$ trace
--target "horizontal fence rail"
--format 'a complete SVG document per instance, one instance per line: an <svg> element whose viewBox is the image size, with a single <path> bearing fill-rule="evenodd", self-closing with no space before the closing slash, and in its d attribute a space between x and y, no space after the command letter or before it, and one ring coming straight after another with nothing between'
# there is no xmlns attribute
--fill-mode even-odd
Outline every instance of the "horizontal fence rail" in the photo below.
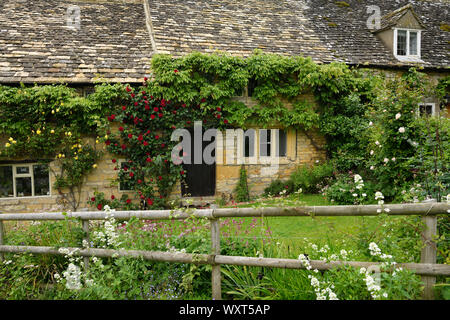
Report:
<svg viewBox="0 0 450 320"><path fill-rule="evenodd" d="M336 206L316 206L294 207L234 208L204 209L198 209L188 212L181 210L157 210L135 211L114 211L114 218L117 220L128 220L133 218L157 220L176 219L182 220L192 217L212 219L239 217L260 217L327 216L376 216L380 214L379 209L389 209L388 215L393 216L409 215L432 216L442 214L446 214L450 206L445 203L422 203L418 204L398 204L382 205ZM78 218L82 220L102 220L106 218L106 213L97 211L88 211L84 212L50 213L22 213L0 214L0 221L12 220L17 221L52 220L63 220L67 218Z"/></svg>
<svg viewBox="0 0 450 320"><path fill-rule="evenodd" d="M297 259L262 258L220 255L220 225L217 221L221 218L246 217L271 217L340 216L378 216L381 210L391 216L412 215L422 216L426 227L424 239L424 247L421 254L421 263L398 263L398 266L408 269L421 276L425 286L423 299L434 299L433 287L437 275L450 276L450 265L436 264L436 245L433 239L437 232L436 227L437 215L447 215L450 207L447 203L420 203L418 204L398 204L382 205L333 206L277 207L255 208L221 208L182 210L115 211L113 213L115 220L128 220L132 218L155 220L163 220L174 219L181 220L193 217L209 219L211 223L211 254L195 254L176 252L168 252L133 250L120 250L88 248L69 248L75 255L84 256L85 267L88 267L88 258L93 256L106 258L113 257L121 257L142 258L146 260L174 263L208 264L212 266L212 297L217 300L221 298L221 282L220 265L227 265L261 267L295 269L305 269L304 265ZM87 212L49 213L22 213L0 214L0 262L5 253L23 253L65 255L56 248L49 247L4 245L5 234L3 221L40 221L63 220L67 218L76 218L82 220L82 226L85 233L85 240L89 241L89 220L103 220L107 218L105 212ZM348 266L359 268L367 268L380 265L381 263L353 261L334 261L326 262L318 260L310 260L311 268L323 271Z"/></svg>

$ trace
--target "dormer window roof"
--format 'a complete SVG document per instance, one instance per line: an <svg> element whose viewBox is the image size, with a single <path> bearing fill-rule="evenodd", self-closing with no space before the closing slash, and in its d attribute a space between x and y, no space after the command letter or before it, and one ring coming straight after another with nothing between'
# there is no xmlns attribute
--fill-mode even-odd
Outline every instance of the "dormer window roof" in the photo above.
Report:
<svg viewBox="0 0 450 320"><path fill-rule="evenodd" d="M421 39L422 31L425 27L413 9L411 3L386 15L381 18L380 28L374 31L387 47L391 49L394 56L401 62L423 62L421 59Z"/></svg>

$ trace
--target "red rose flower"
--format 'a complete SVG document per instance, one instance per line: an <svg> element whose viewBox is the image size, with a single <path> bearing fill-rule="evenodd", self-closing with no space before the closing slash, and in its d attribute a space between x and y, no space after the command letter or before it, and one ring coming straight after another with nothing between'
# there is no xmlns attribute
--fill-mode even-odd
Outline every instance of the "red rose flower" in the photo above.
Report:
<svg viewBox="0 0 450 320"><path fill-rule="evenodd" d="M155 119L155 115L153 113L150 117L152 120Z"/></svg>
<svg viewBox="0 0 450 320"><path fill-rule="evenodd" d="M134 173L132 172L130 172L129 175L131 178L134 177Z"/></svg>
<svg viewBox="0 0 450 320"><path fill-rule="evenodd" d="M127 199L126 202L128 204L132 203L131 202L131 199Z"/></svg>
<svg viewBox="0 0 450 320"><path fill-rule="evenodd" d="M185 108L186 106L186 104L182 104L182 107Z"/></svg>
<svg viewBox="0 0 450 320"><path fill-rule="evenodd" d="M138 137L138 141L142 141L143 140L143 136L141 133Z"/></svg>
<svg viewBox="0 0 450 320"><path fill-rule="evenodd" d="M219 113L216 117L218 118L216 119L220 119L221 117L221 115Z"/></svg>
<svg viewBox="0 0 450 320"><path fill-rule="evenodd" d="M129 140L130 139L134 136L130 133L128 135Z"/></svg>
<svg viewBox="0 0 450 320"><path fill-rule="evenodd" d="M157 136L156 134L155 139L158 140L159 138L158 134Z"/></svg>
<svg viewBox="0 0 450 320"><path fill-rule="evenodd" d="M164 142L163 144L162 142L161 147L164 148L165 146Z"/></svg>
<svg viewBox="0 0 450 320"><path fill-rule="evenodd" d="M146 160L146 162L152 162L152 160L149 156Z"/></svg>
<svg viewBox="0 0 450 320"><path fill-rule="evenodd" d="M151 206L152 204L153 206L153 200L151 199L147 199L147 204Z"/></svg>
<svg viewBox="0 0 450 320"><path fill-rule="evenodd" d="M158 179L161 180L162 180L162 176L158 176Z"/></svg>
<svg viewBox="0 0 450 320"><path fill-rule="evenodd" d="M97 206L98 210L102 210L102 204L98 204Z"/></svg>
<svg viewBox="0 0 450 320"><path fill-rule="evenodd" d="M145 109L147 112L150 108L149 105L145 105Z"/></svg>
<svg viewBox="0 0 450 320"><path fill-rule="evenodd" d="M142 195L140 195L141 200L142 199L144 199L146 198Z"/></svg>
<svg viewBox="0 0 450 320"><path fill-rule="evenodd" d="M160 113L158 115L160 118L164 116L162 115L164 114Z"/></svg>
<svg viewBox="0 0 450 320"><path fill-rule="evenodd" d="M147 141L144 141L143 144L144 146L148 146L149 145Z"/></svg>
<svg viewBox="0 0 450 320"><path fill-rule="evenodd" d="M138 106L138 102L135 102L134 105L137 106Z"/></svg>
<svg viewBox="0 0 450 320"><path fill-rule="evenodd" d="M122 110L125 111L126 110L126 106L122 106Z"/></svg>
<svg viewBox="0 0 450 320"><path fill-rule="evenodd" d="M113 195L111 195L111 199L114 200L115 198L115 196Z"/></svg>
<svg viewBox="0 0 450 320"><path fill-rule="evenodd" d="M108 147L111 143L108 139L105 143Z"/></svg>
<svg viewBox="0 0 450 320"><path fill-rule="evenodd" d="M220 106L219 108L218 106L217 111L220 112L221 110Z"/></svg>
<svg viewBox="0 0 450 320"><path fill-rule="evenodd" d="M131 90L128 86L126 89L127 92L130 92Z"/></svg>
<svg viewBox="0 0 450 320"><path fill-rule="evenodd" d="M206 100L207 99L203 98L201 100L202 103L206 102Z"/></svg>
<svg viewBox="0 0 450 320"><path fill-rule="evenodd" d="M91 200L93 202L95 202L95 197L92 197Z"/></svg>
<svg viewBox="0 0 450 320"><path fill-rule="evenodd" d="M182 176L183 175L184 175L185 172L183 170L180 172Z"/></svg>
<svg viewBox="0 0 450 320"><path fill-rule="evenodd" d="M224 124L228 124L228 120L226 118L224 121Z"/></svg>
<svg viewBox="0 0 450 320"><path fill-rule="evenodd" d="M116 159L112 159L112 163L116 163L117 160Z"/></svg>
<svg viewBox="0 0 450 320"><path fill-rule="evenodd" d="M142 180L140 178L138 181L138 184L141 184L142 182Z"/></svg>
<svg viewBox="0 0 450 320"><path fill-rule="evenodd" d="M121 125L119 128L120 133L121 132L125 131L124 130L124 129Z"/></svg>
<svg viewBox="0 0 450 320"><path fill-rule="evenodd" d="M126 145L122 144L121 146L122 150L125 150L126 149Z"/></svg>
<svg viewBox="0 0 450 320"><path fill-rule="evenodd" d="M149 79L146 77L144 77L144 81L147 81Z"/></svg>
<svg viewBox="0 0 450 320"><path fill-rule="evenodd" d="M178 73L178 70L176 69L175 68L174 73Z"/></svg>
<svg viewBox="0 0 450 320"><path fill-rule="evenodd" d="M133 94L132 92L131 97L134 98L135 96L134 92Z"/></svg>
<svg viewBox="0 0 450 320"><path fill-rule="evenodd" d="M157 107L155 107L153 108L154 112L158 112L159 110L159 108Z"/></svg>

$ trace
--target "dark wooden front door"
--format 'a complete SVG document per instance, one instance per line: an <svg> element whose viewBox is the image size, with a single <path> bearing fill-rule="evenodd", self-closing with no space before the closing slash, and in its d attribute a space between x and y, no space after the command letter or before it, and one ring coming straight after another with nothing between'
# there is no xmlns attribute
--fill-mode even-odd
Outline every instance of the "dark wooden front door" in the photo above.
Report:
<svg viewBox="0 0 450 320"><path fill-rule="evenodd" d="M205 163L202 156L202 164L194 164L194 146L195 142L193 138L192 138L191 147L191 164L183 164L183 168L186 172L186 176L185 181L181 184L182 190L182 195L185 196L197 197L202 196L215 196L216 178L216 167L215 163L210 165ZM212 141L202 141L202 155L206 146L210 145ZM191 136L194 137L193 130L188 130L191 132Z"/></svg>

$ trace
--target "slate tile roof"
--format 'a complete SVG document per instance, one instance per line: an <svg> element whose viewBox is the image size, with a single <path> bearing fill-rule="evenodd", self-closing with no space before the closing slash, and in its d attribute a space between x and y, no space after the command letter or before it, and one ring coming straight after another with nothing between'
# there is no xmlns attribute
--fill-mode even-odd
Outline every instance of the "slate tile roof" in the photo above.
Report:
<svg viewBox="0 0 450 320"><path fill-rule="evenodd" d="M346 0L347 6L343 5L339 6L336 1L324 0L309 0L308 4L309 8L306 13L314 23L314 30L321 38L323 42L328 43L336 58L353 65L358 64L368 64L374 66L390 66L394 67L408 65L408 63L398 61L393 54L367 27L367 20L370 15L367 11L367 5L376 5L380 7L382 16L386 16L410 3L414 11L426 29L422 31L421 59L425 62L421 65L426 68L448 68L450 64L450 33L440 29L441 23L450 24L449 20L450 2L446 0L379 0L375 1L353 0Z"/></svg>
<svg viewBox="0 0 450 320"><path fill-rule="evenodd" d="M380 8L383 16L388 14L410 3L414 10L427 27L423 33L422 52L425 68L445 68L449 66L449 33L440 29L440 23L448 21L449 0L418 0L414 1L396 0L379 0L375 1L353 0L342 1L326 0L191 0L148 0L156 45L157 52L168 53L177 56L193 51L212 52L219 50L247 57L255 48L260 48L267 52L294 55L310 56L316 61L322 62L339 61L354 65L363 64L374 66L390 66L395 67L408 65L408 63L398 61L393 54L367 26L367 21L370 15L367 11L367 6L377 4ZM400 17L394 15L390 22Z"/></svg>
<svg viewBox="0 0 450 320"><path fill-rule="evenodd" d="M0 0L0 83L17 82L74 82L87 83L98 77L112 81L139 82L148 73L152 51L150 37L145 24L145 15L142 0L8 0ZM67 27L67 10L71 5L80 7L80 29ZM76 20L71 18L69 25L74 25ZM69 16L74 17L75 12L69 10Z"/></svg>
<svg viewBox="0 0 450 320"><path fill-rule="evenodd" d="M399 9L410 3L413 9L425 27L422 33L422 58L424 67L432 69L444 69L450 66L450 33L440 29L441 23L450 24L448 20L450 5L449 0L379 0L375 1L355 0L338 1L330 0L0 0L0 83L15 82L91 82L98 77L112 81L127 82L140 82L144 75L148 76L151 56L155 53L168 53L178 57L193 51L209 53L222 51L241 56L249 56L256 48L271 53L308 56L321 63L340 61L352 65L360 64L383 67L401 67L408 63L398 61L389 49L367 27L367 5L379 5L383 17L383 26L391 25L400 17L403 11ZM80 30L67 28L67 9L72 4L80 7Z"/></svg>

